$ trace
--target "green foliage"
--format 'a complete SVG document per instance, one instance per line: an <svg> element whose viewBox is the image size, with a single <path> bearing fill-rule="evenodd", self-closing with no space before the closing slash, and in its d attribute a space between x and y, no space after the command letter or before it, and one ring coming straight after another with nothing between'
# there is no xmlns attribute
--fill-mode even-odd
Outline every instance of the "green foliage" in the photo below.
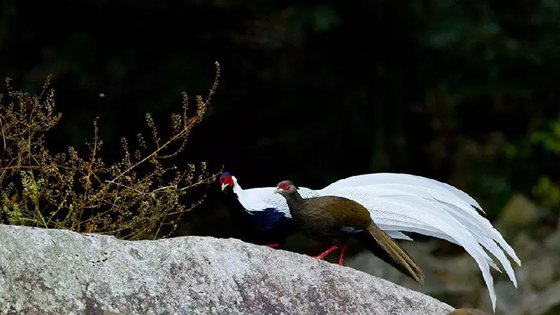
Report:
<svg viewBox="0 0 560 315"><path fill-rule="evenodd" d="M556 119L548 121L545 127L540 130L535 131L531 136L530 142L534 145L540 145L546 151L556 155L560 157L560 114Z"/></svg>
<svg viewBox="0 0 560 315"><path fill-rule="evenodd" d="M533 193L539 201L539 203L550 209L560 209L560 184L553 182L549 176L544 175L540 177L537 183L533 188Z"/></svg>
<svg viewBox="0 0 560 315"><path fill-rule="evenodd" d="M529 141L534 149L531 152L543 150L544 160L550 160L557 164L560 159L560 114L558 117L554 119L547 120L542 124L543 126L530 134L530 138ZM532 193L543 206L560 212L560 177L552 172L551 174L542 174L538 179L537 183L533 186Z"/></svg>
<svg viewBox="0 0 560 315"><path fill-rule="evenodd" d="M216 173L208 172L205 162L180 167L170 164L171 160L184 150L192 129L201 122L210 101L216 90L220 72L216 62L216 78L207 98L196 97L197 108L195 114L189 116L188 97L183 94L183 112L171 115L172 134L166 139L161 138L154 121L150 115L146 115L146 121L152 138L148 140L141 134L137 134L138 148L132 151L126 138L121 139L123 156L117 163L105 163L100 155L103 143L98 136L97 122L94 120L94 135L87 156L70 147L64 152L52 154L46 147L46 136L59 122L61 114L55 112L55 95L48 78L40 95L33 95L12 89L9 79L7 83L8 97L0 102L0 128L3 148L0 163L0 218L4 223L68 229L80 232L92 232L109 234L128 239L159 237L174 230L181 215L201 204L205 197L206 186L215 181Z"/></svg>

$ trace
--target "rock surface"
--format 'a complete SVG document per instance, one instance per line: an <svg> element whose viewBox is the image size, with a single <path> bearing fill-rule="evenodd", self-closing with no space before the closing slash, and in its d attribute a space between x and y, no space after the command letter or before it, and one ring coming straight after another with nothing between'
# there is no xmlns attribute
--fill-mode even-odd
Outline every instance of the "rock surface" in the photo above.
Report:
<svg viewBox="0 0 560 315"><path fill-rule="evenodd" d="M347 267L342 267L297 254L249 244L233 239L220 239L201 237L183 237L153 241L123 241L107 236L78 234L69 231L0 225L0 314L447 314L454 308L430 297Z"/></svg>

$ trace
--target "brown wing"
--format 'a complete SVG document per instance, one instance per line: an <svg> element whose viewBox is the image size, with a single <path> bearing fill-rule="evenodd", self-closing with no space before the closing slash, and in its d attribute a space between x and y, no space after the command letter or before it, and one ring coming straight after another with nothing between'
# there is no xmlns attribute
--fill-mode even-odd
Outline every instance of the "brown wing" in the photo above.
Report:
<svg viewBox="0 0 560 315"><path fill-rule="evenodd" d="M345 226L356 227L364 229L368 226L371 221L370 213L365 207L354 201L345 198L332 196L321 196L323 197L310 198L304 200L311 202L313 206L322 209L335 222L337 226Z"/></svg>

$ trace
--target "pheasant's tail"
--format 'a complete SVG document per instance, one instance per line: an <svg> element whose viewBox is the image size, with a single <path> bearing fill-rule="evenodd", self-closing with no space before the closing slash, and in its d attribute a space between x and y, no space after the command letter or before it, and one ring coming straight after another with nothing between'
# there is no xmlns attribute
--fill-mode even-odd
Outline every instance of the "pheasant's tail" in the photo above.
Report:
<svg viewBox="0 0 560 315"><path fill-rule="evenodd" d="M393 266L403 273L409 276L422 285L424 280L424 275L422 270L414 261L406 251L393 239L389 235L379 228L373 221L367 228L367 232L364 232L363 237L364 246L377 256Z"/></svg>

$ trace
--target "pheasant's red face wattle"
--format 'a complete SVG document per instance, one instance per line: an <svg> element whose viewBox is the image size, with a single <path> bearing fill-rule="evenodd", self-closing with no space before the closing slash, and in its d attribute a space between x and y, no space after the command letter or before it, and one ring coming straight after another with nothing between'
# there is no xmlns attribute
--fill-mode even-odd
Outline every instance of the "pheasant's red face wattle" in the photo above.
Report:
<svg viewBox="0 0 560 315"><path fill-rule="evenodd" d="M221 185L226 185L232 187L234 186L234 181L232 176L230 175L226 175L228 176L223 176L219 178L220 184Z"/></svg>
<svg viewBox="0 0 560 315"><path fill-rule="evenodd" d="M291 182L287 181L285 181L281 182L278 186L278 188L280 188L285 191L289 191L290 189L293 184Z"/></svg>

